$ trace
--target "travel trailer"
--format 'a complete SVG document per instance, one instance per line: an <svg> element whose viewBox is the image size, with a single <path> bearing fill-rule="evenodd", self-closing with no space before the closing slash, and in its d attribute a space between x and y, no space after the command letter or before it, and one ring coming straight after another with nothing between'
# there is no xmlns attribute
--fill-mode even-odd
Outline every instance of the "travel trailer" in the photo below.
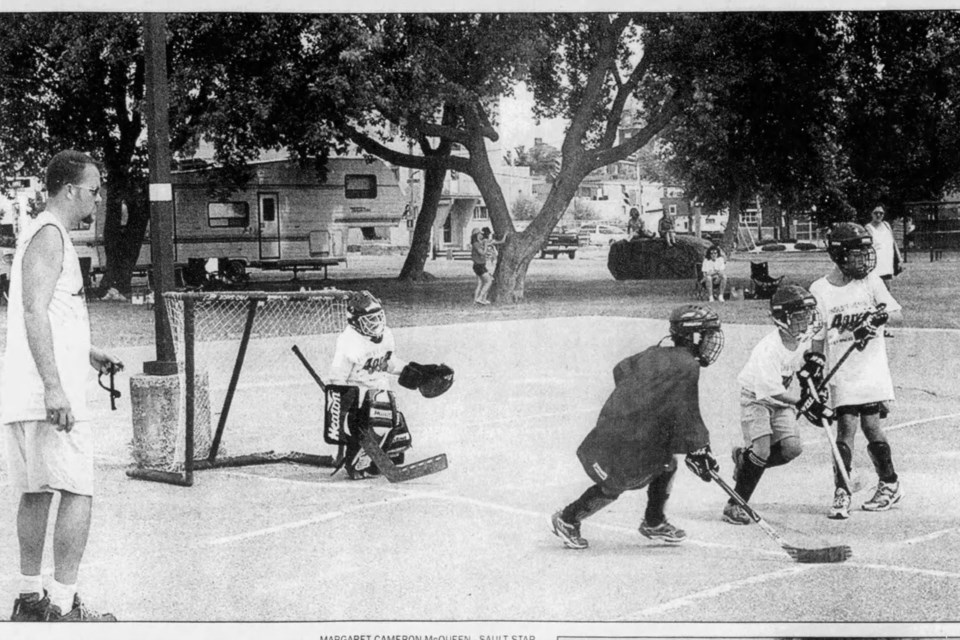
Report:
<svg viewBox="0 0 960 640"><path fill-rule="evenodd" d="M408 238L407 226L399 224L405 213L408 198L401 192L396 171L379 159L338 157L328 160L326 182L321 182L315 169L286 160L270 160L251 164L253 176L243 190L233 191L224 196L211 190L208 177L202 169L180 170L172 173L174 208L174 260L178 268L188 267L200 261L213 265L233 276L245 273L247 268L301 271L326 269L346 261L347 249L369 238L401 243ZM72 234L79 256L90 259L90 273L96 274L104 271L106 260L102 239L104 216L101 211L94 228L77 228ZM150 264L150 234L147 230L137 264L137 271L146 272Z"/></svg>

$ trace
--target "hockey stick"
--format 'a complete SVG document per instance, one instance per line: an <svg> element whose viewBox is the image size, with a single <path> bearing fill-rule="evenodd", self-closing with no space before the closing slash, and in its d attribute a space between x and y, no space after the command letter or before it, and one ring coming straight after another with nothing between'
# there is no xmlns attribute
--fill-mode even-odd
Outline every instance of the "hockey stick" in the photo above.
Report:
<svg viewBox="0 0 960 640"><path fill-rule="evenodd" d="M852 549L847 545L810 549L799 548L789 544L720 477L716 471L710 469L710 476L750 517L753 521L757 523L763 531L777 542L791 558L800 563L837 563L844 562L852 556Z"/></svg>
<svg viewBox="0 0 960 640"><path fill-rule="evenodd" d="M369 429L360 429L360 444L364 451L377 466L383 475L390 483L397 483L429 475L446 469L448 465L446 454L441 454L402 466L397 466L383 450ZM292 345L292 350L321 389L326 391L326 385L296 345Z"/></svg>
<svg viewBox="0 0 960 640"><path fill-rule="evenodd" d="M837 469L845 487L851 496L862 489L862 483L858 480L852 480L847 470L841 455L836 441L836 437L828 420L821 418L819 422L830 447L833 456L835 468ZM812 379L806 377L806 383L811 393L817 396L827 387L824 383L818 388L814 388Z"/></svg>

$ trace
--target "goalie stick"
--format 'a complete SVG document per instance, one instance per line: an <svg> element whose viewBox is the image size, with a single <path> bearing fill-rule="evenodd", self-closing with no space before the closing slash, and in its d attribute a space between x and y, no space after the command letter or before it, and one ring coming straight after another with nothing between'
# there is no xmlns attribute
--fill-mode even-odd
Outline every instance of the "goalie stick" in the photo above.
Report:
<svg viewBox="0 0 960 640"><path fill-rule="evenodd" d="M360 444L364 451L377 466L382 474L390 483L398 483L436 473L448 467L446 454L442 454L401 466L396 465L383 450L369 429L360 429ZM292 345L292 350L314 380L322 390L326 391L326 385L296 345Z"/></svg>
<svg viewBox="0 0 960 640"><path fill-rule="evenodd" d="M796 547L787 543L772 527L719 476L717 472L711 469L709 473L712 479L749 515L751 519L759 525L761 529L781 546L791 558L800 563L841 563L852 557L852 549L847 545L827 547L815 549L807 549Z"/></svg>

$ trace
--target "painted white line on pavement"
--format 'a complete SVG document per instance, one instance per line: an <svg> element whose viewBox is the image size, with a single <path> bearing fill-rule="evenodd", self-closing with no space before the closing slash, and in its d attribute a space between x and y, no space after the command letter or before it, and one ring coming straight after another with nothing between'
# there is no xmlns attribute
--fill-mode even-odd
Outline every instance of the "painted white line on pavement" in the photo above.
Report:
<svg viewBox="0 0 960 640"><path fill-rule="evenodd" d="M932 422L956 418L960 418L960 413L952 413L924 418L883 427L884 432L897 430L908 427L926 424ZM824 442L822 437L815 438L803 439L802 442L803 446L811 446L818 443L821 444Z"/></svg>
<svg viewBox="0 0 960 640"><path fill-rule="evenodd" d="M380 507L420 498L418 495L404 495L393 499L367 503L342 510L325 513L312 518L283 524L231 536L209 539L200 544L211 546L227 544L253 538L265 536L311 525L335 519L358 511Z"/></svg>
<svg viewBox="0 0 960 640"><path fill-rule="evenodd" d="M659 614L675 609L694 605L696 601L713 598L733 591L740 588L792 576L810 570L818 565L803 564L805 565L796 565L770 573L761 574L719 585L706 590L694 593L657 605L622 616L612 621L628 621Z"/></svg>
<svg viewBox="0 0 960 640"><path fill-rule="evenodd" d="M903 566L897 565L889 565L866 563L847 563L851 566L859 568L863 568L896 573L907 573L956 580L960 580L960 573L937 570Z"/></svg>

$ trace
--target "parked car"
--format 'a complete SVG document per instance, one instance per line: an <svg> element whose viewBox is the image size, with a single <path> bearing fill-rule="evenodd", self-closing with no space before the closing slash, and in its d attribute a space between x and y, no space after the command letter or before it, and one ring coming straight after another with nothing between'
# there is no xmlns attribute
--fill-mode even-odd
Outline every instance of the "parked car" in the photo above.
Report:
<svg viewBox="0 0 960 640"><path fill-rule="evenodd" d="M541 249L540 257L545 258L549 255L555 259L561 254L566 254L570 260L576 257L576 252L580 245L580 240L577 230L568 231L566 227L559 229L550 234L547 241Z"/></svg>
<svg viewBox="0 0 960 640"><path fill-rule="evenodd" d="M607 246L621 240L629 239L629 235L625 229L611 224L590 222L581 225L578 233L581 246L593 245L594 246Z"/></svg>

